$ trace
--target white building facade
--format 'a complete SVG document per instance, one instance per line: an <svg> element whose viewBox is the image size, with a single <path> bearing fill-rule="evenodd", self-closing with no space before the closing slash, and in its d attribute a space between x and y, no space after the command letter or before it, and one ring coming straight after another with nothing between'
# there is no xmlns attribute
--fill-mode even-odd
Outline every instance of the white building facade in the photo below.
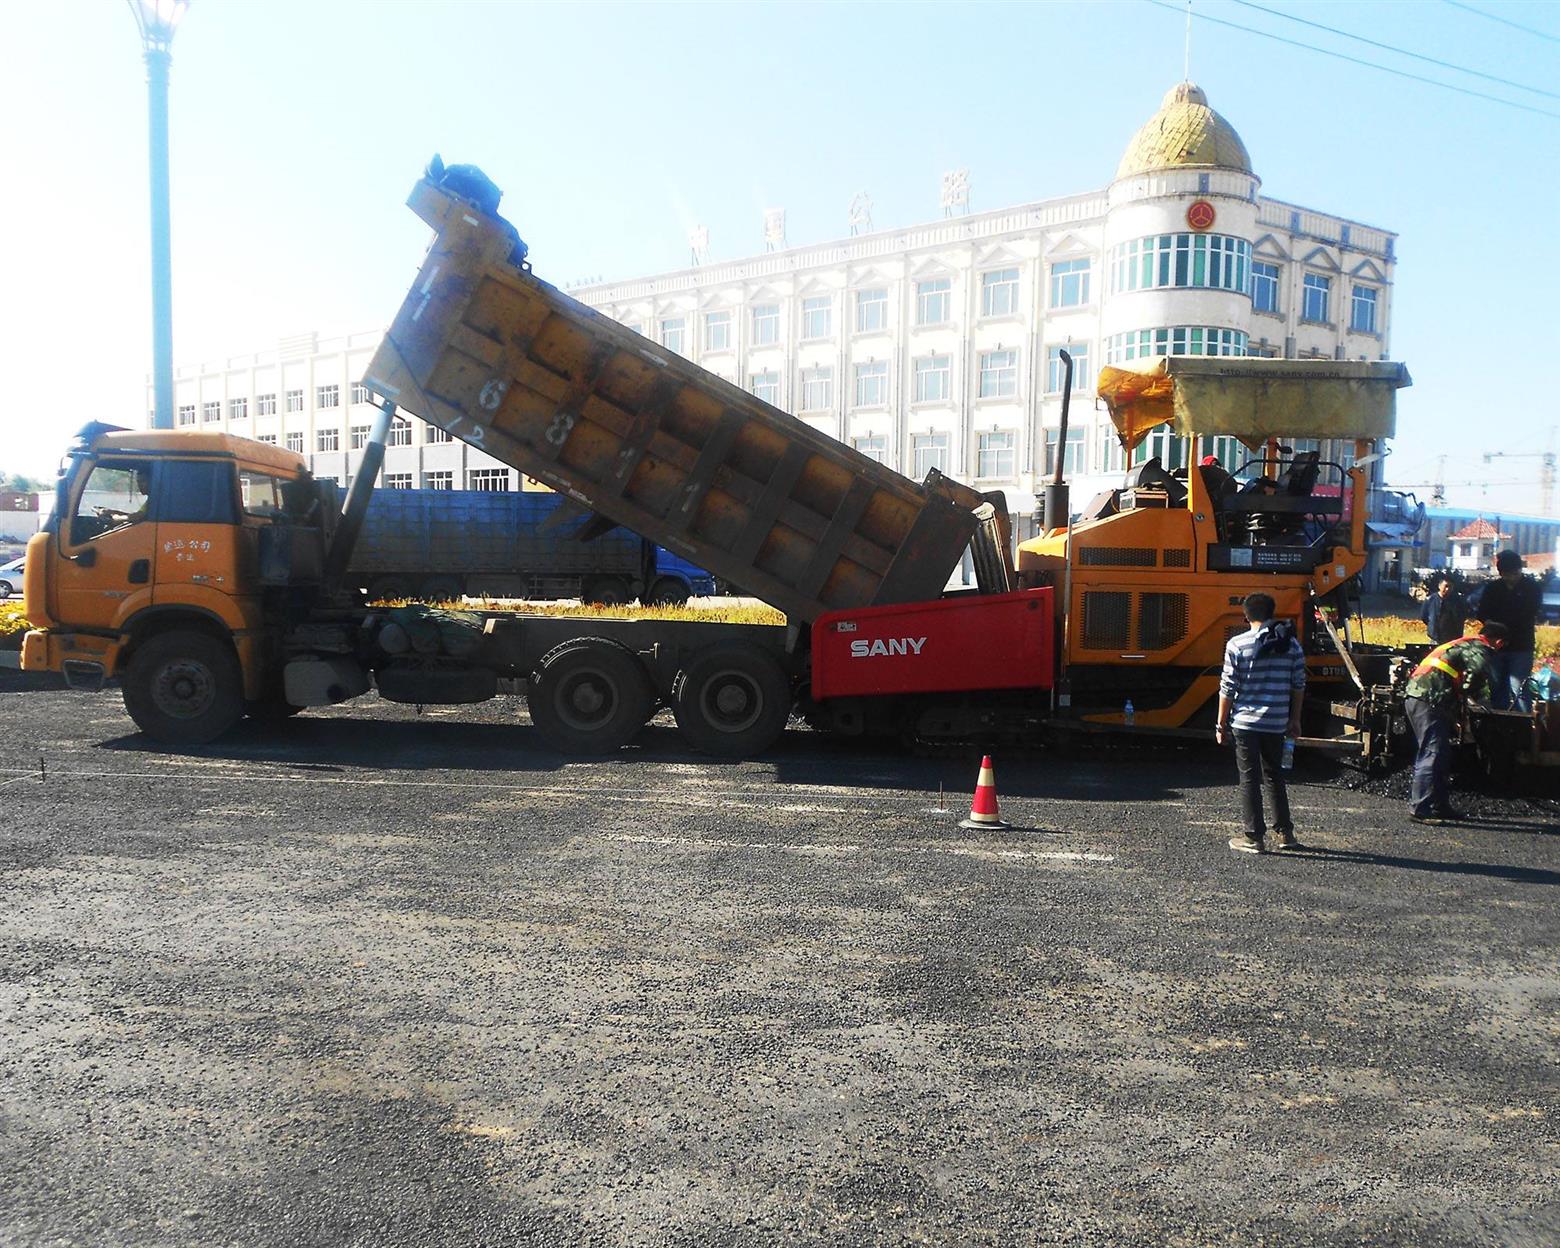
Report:
<svg viewBox="0 0 1560 1248"><path fill-rule="evenodd" d="M1396 235L1351 220L1264 197L1242 141L1193 84L1182 83L1132 140L1109 187L1093 192L573 290L574 297L917 480L934 467L984 489L1002 489L1015 513L1029 514L1060 453L1077 502L1120 483L1126 464L1102 406L1091 397L1100 365L1165 353L1377 360L1387 358ZM350 479L374 410L356 386L377 343L378 333L327 340L301 337L273 352L177 372L177 421L275 441L307 454L315 474ZM420 421L398 424L386 455L384 485L410 488L520 488L518 474ZM1160 431L1138 453L1181 467L1188 448ZM1068 435L1059 446L1064 349L1075 361ZM1222 444L1191 449L1238 467L1245 449ZM1323 458L1347 464L1349 447L1323 447Z"/></svg>

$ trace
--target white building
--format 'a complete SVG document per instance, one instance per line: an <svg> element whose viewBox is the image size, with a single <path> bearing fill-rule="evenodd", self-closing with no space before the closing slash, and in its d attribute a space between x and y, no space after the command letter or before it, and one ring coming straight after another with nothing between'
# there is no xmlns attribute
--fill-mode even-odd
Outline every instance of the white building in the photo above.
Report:
<svg viewBox="0 0 1560 1248"><path fill-rule="evenodd" d="M1091 398L1099 365L1155 354L1218 354L1376 360L1387 358L1395 234L1263 196L1243 142L1194 84L1182 83L1131 140L1110 184L1101 190L639 278L575 289L573 296L916 479L934 466L984 489L1004 489L1014 512L1028 514L1055 461L1065 348L1076 362L1065 466L1079 505L1094 491L1121 483L1122 455L1104 412ZM307 338L284 342L276 352L178 371L177 420L277 441L307 453L317 474L347 479L372 417L365 394L354 390L379 336L367 334L326 341ZM517 474L418 421L397 428L386 458L385 485L512 489ZM1179 467L1183 446L1158 434L1139 450ZM1247 453L1235 444L1202 447L1237 467ZM1326 448L1323 458L1347 464L1349 449Z"/></svg>

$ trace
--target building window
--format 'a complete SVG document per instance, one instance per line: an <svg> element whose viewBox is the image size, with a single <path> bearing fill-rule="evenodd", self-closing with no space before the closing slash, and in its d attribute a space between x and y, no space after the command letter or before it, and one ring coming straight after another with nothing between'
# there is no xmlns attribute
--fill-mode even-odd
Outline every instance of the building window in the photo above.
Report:
<svg viewBox="0 0 1560 1248"><path fill-rule="evenodd" d="M304 449L304 435L300 430L286 433L286 449L293 452L302 453Z"/></svg>
<svg viewBox="0 0 1560 1248"><path fill-rule="evenodd" d="M914 401L918 403L948 401L951 391L951 357L947 355L934 355L913 360Z"/></svg>
<svg viewBox="0 0 1560 1248"><path fill-rule="evenodd" d="M1158 458L1166 471L1174 471L1186 466L1186 439L1178 435L1170 428L1162 426L1153 430L1133 451L1132 464L1142 464L1153 458Z"/></svg>
<svg viewBox="0 0 1560 1248"><path fill-rule="evenodd" d="M1076 391L1090 389L1089 366L1089 344L1069 344L1047 348L1046 365L1046 394L1060 394L1064 385L1066 368L1060 357L1061 351L1065 349L1073 360L1072 389Z"/></svg>
<svg viewBox="0 0 1560 1248"><path fill-rule="evenodd" d="M322 409L332 409L340 406L340 386L335 384L317 386L316 390L317 394L316 407Z"/></svg>
<svg viewBox="0 0 1560 1248"><path fill-rule="evenodd" d="M856 311L855 326L856 332L873 332L886 330L888 320L888 293L886 288L862 289L856 292Z"/></svg>
<svg viewBox="0 0 1560 1248"><path fill-rule="evenodd" d="M248 397L229 400L229 407L228 414L230 420L248 418Z"/></svg>
<svg viewBox="0 0 1560 1248"><path fill-rule="evenodd" d="M350 400L353 405L361 405L371 403L370 394L366 386L361 383L354 383L351 388L350 395Z"/></svg>
<svg viewBox="0 0 1560 1248"><path fill-rule="evenodd" d="M413 489L413 475L409 473L396 473L394 474L386 474L384 482L387 489Z"/></svg>
<svg viewBox="0 0 1560 1248"><path fill-rule="evenodd" d="M323 429L317 431L316 440L316 452L331 452L338 451L340 446L339 430L333 429Z"/></svg>
<svg viewBox="0 0 1560 1248"><path fill-rule="evenodd" d="M430 471L424 473L424 488L434 490L453 490L453 471Z"/></svg>
<svg viewBox="0 0 1560 1248"><path fill-rule="evenodd" d="M1124 466L1124 458L1120 441L1112 425L1107 423L1099 429L1097 471L1104 473L1113 473L1122 471Z"/></svg>
<svg viewBox="0 0 1560 1248"><path fill-rule="evenodd" d="M981 316L986 317L1017 315L1019 308L1019 271L1016 267L988 272L981 274Z"/></svg>
<svg viewBox="0 0 1560 1248"><path fill-rule="evenodd" d="M277 435L273 434L262 434L257 437L257 441L263 444L273 446L277 444Z"/></svg>
<svg viewBox="0 0 1560 1248"><path fill-rule="evenodd" d="M681 317L663 318L659 323L659 335L661 344L670 350L682 354L685 348L685 318Z"/></svg>
<svg viewBox="0 0 1560 1248"><path fill-rule="evenodd" d="M886 463L886 435L872 435L852 439L852 447L867 457L879 463Z"/></svg>
<svg viewBox="0 0 1560 1248"><path fill-rule="evenodd" d="M704 350L710 352L726 351L731 348L731 328L732 314L728 311L718 311L705 314Z"/></svg>
<svg viewBox="0 0 1560 1248"><path fill-rule="evenodd" d="M1307 273L1304 277L1303 285L1302 320L1321 323L1328 323L1331 279L1323 275Z"/></svg>
<svg viewBox="0 0 1560 1248"><path fill-rule="evenodd" d="M944 472L948 471L949 457L949 434L944 432L913 435L912 439L913 471L916 480L923 480L932 469Z"/></svg>
<svg viewBox="0 0 1560 1248"><path fill-rule="evenodd" d="M827 296L804 299L802 306L802 339L816 339L829 337L832 330L832 298Z"/></svg>
<svg viewBox="0 0 1560 1248"><path fill-rule="evenodd" d="M1014 450L1016 437L1012 430L979 434L977 445L977 479L1008 479L1014 475L1015 454Z"/></svg>
<svg viewBox="0 0 1560 1248"><path fill-rule="evenodd" d="M469 489L482 492L510 492L510 474L508 469L501 468L468 469L467 480Z"/></svg>
<svg viewBox="0 0 1560 1248"><path fill-rule="evenodd" d="M982 398L1011 397L1017 394L1017 350L997 350L981 353L979 358L980 372L978 395Z"/></svg>
<svg viewBox="0 0 1560 1248"><path fill-rule="evenodd" d="M1106 363L1117 364L1140 358L1169 355L1241 356L1247 354L1248 335L1242 331L1202 326L1179 326L1133 331L1112 336L1107 340Z"/></svg>
<svg viewBox="0 0 1560 1248"><path fill-rule="evenodd" d="M808 412L828 411L832 406L832 375L833 371L831 367L821 367L801 370L801 410Z"/></svg>
<svg viewBox="0 0 1560 1248"><path fill-rule="evenodd" d="M774 304L755 305L752 309L752 341L754 346L774 345L779 342L780 315L779 306Z"/></svg>
<svg viewBox="0 0 1560 1248"><path fill-rule="evenodd" d="M937 278L918 282L916 286L916 324L921 326L940 325L950 321L951 299L951 278Z"/></svg>
<svg viewBox="0 0 1560 1248"><path fill-rule="evenodd" d="M1086 431L1080 426L1069 426L1063 457L1063 474L1068 477L1078 475L1085 471L1086 445ZM1046 443L1045 472L1053 475L1055 471L1059 429L1050 429L1045 432Z"/></svg>
<svg viewBox="0 0 1560 1248"><path fill-rule="evenodd" d="M779 373L770 371L750 375L749 390L754 396L771 405L778 406L780 400L779 391Z"/></svg>
<svg viewBox="0 0 1560 1248"><path fill-rule="evenodd" d="M1257 261L1252 264L1251 292L1254 311L1277 313L1279 309L1279 281L1280 271L1278 265Z"/></svg>
<svg viewBox="0 0 1560 1248"><path fill-rule="evenodd" d="M1376 288L1358 285L1353 285L1351 295L1351 310L1350 329L1355 332L1372 334L1376 333L1378 292Z"/></svg>
<svg viewBox="0 0 1560 1248"><path fill-rule="evenodd" d="M886 360L854 365L854 407L883 407L887 402L888 366Z"/></svg>
<svg viewBox="0 0 1560 1248"><path fill-rule="evenodd" d="M448 443L453 441L453 435L443 428L435 425L428 425L426 436L426 444Z"/></svg>
<svg viewBox="0 0 1560 1248"><path fill-rule="evenodd" d="M277 409L277 397L275 393L258 395L256 404L257 416L275 416Z"/></svg>
<svg viewBox="0 0 1560 1248"><path fill-rule="evenodd" d="M1167 287L1193 287L1223 289L1243 294L1247 288L1251 249L1247 240L1225 235L1193 233L1189 232L1151 236L1118 244L1110 253L1112 293ZM1082 302L1087 302L1087 287Z"/></svg>
<svg viewBox="0 0 1560 1248"><path fill-rule="evenodd" d="M1090 299L1090 259L1080 259L1054 263L1051 267L1050 304L1052 308L1074 307L1088 304Z"/></svg>
<svg viewBox="0 0 1560 1248"><path fill-rule="evenodd" d="M366 446L370 430L369 426L365 425L351 426L349 444L351 450L361 450Z"/></svg>
<svg viewBox="0 0 1560 1248"><path fill-rule="evenodd" d="M221 401L207 401L202 403L202 423L211 423L221 420Z"/></svg>
<svg viewBox="0 0 1560 1248"><path fill-rule="evenodd" d="M408 446L412 444L412 429L409 421L396 416L392 421L387 440L387 444L391 446Z"/></svg>
<svg viewBox="0 0 1560 1248"><path fill-rule="evenodd" d="M302 412L304 408L304 393L302 389L286 391L286 412Z"/></svg>
<svg viewBox="0 0 1560 1248"><path fill-rule="evenodd" d="M196 408L194 404L182 405L178 407L178 423L181 425L192 425L196 423Z"/></svg>

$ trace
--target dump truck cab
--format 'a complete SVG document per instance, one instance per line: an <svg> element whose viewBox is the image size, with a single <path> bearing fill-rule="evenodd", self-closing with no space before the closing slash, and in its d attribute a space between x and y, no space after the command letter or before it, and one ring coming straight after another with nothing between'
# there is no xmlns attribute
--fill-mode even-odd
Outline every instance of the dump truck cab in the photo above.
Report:
<svg viewBox="0 0 1560 1248"><path fill-rule="evenodd" d="M1133 699L1138 726L1181 729L1210 716L1226 641L1246 627L1241 602L1258 589L1274 596L1279 617L1294 620L1311 656L1312 676L1320 682L1349 680L1346 664L1312 608L1335 603L1368 561L1365 528L1371 465L1394 430L1396 389L1411 383L1402 364L1170 356L1101 372L1098 387L1129 460L1148 434L1164 426L1183 443L1182 467L1167 469L1155 458L1134 466L1123 487L1095 497L1074 522L1023 544L1017 553L1020 581L1061 587L1065 687L1073 706L1092 720L1119 722L1125 699ZM1193 452L1214 438L1246 450L1229 468ZM1347 445L1349 455L1328 462L1318 447Z"/></svg>
<svg viewBox="0 0 1560 1248"><path fill-rule="evenodd" d="M99 688L109 677L123 676L150 639L191 633L208 639L232 660L220 675L237 678L239 702L266 699L275 672L264 641L268 587L317 581L327 534L321 497L298 454L232 435L181 430L130 431L97 424L84 427L66 456L57 487L54 518L29 544L25 585L27 616L35 627L23 638L22 667L60 672L74 688ZM142 691L176 702L178 689L200 685L212 698L233 699L211 672L197 673L193 661L182 674L164 670L160 690Z"/></svg>

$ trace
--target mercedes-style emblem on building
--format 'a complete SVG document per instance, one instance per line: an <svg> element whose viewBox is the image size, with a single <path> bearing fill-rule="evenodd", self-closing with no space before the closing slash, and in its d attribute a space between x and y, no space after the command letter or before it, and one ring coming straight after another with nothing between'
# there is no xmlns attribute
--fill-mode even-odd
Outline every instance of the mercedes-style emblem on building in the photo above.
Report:
<svg viewBox="0 0 1560 1248"><path fill-rule="evenodd" d="M1201 231L1211 228L1216 218L1215 208L1207 200L1199 200L1192 203L1187 210L1186 217L1187 222L1192 229Z"/></svg>

